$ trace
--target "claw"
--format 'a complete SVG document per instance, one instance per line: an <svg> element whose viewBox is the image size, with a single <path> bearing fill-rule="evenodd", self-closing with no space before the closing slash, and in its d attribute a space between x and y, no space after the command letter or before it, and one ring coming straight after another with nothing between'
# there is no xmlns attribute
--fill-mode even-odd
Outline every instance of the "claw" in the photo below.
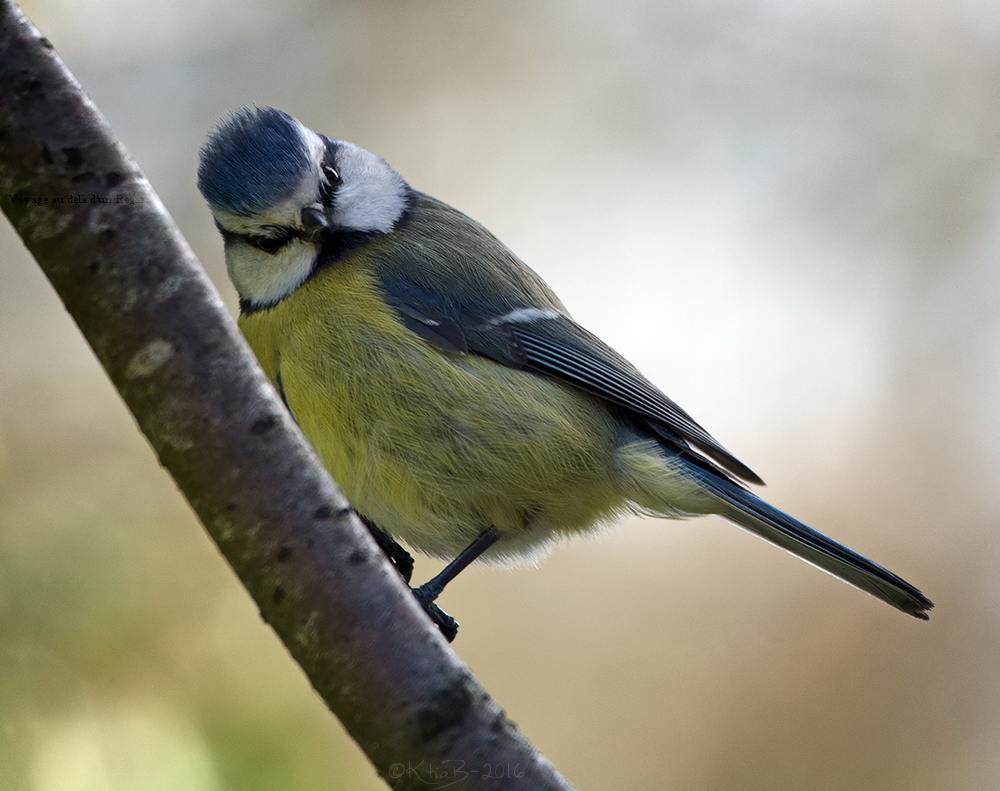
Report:
<svg viewBox="0 0 1000 791"><path fill-rule="evenodd" d="M459 624L454 618L444 611L431 600L426 601L420 588L413 589L414 595L420 605L431 620L439 629L446 640L450 643L455 639L459 628Z"/></svg>

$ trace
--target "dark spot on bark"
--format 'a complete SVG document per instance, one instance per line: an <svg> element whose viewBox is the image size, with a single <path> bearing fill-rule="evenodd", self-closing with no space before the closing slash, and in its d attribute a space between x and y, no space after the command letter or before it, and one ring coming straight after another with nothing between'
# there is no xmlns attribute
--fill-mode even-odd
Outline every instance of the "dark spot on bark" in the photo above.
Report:
<svg viewBox="0 0 1000 791"><path fill-rule="evenodd" d="M84 172L74 176L70 179L71 183L81 183L95 180L96 177L94 173L89 171Z"/></svg>
<svg viewBox="0 0 1000 791"><path fill-rule="evenodd" d="M259 419L251 426L250 433L255 436L263 435L271 431L278 425L278 416L270 415Z"/></svg>
<svg viewBox="0 0 1000 791"><path fill-rule="evenodd" d="M73 147L68 147L61 150L66 159L67 164L70 168L77 169L83 164L84 158L80 149Z"/></svg>
<svg viewBox="0 0 1000 791"><path fill-rule="evenodd" d="M97 235L97 239L99 243L106 244L110 243L116 236L115 230L110 228L104 228Z"/></svg>
<svg viewBox="0 0 1000 791"><path fill-rule="evenodd" d="M26 84L26 94L35 95L42 93L44 85L42 81L38 79L33 79Z"/></svg>
<svg viewBox="0 0 1000 791"><path fill-rule="evenodd" d="M328 505L318 507L313 514L313 519L321 520L330 519L333 515L333 509Z"/></svg>
<svg viewBox="0 0 1000 791"><path fill-rule="evenodd" d="M461 678L438 691L433 700L417 711L417 724L422 742L429 742L447 730L460 727L470 712L473 700L466 678Z"/></svg>
<svg viewBox="0 0 1000 791"><path fill-rule="evenodd" d="M88 269L90 273L95 275L100 271L101 265L99 261L94 261L89 264Z"/></svg>
<svg viewBox="0 0 1000 791"><path fill-rule="evenodd" d="M39 44L43 47L50 50L54 48L50 40L43 36L38 39Z"/></svg>
<svg viewBox="0 0 1000 791"><path fill-rule="evenodd" d="M273 593L273 602L276 604L280 604L286 597L286 593L285 589L281 586L277 586Z"/></svg>
<svg viewBox="0 0 1000 791"><path fill-rule="evenodd" d="M363 550L357 550L350 554L348 558L349 564L358 565L365 563L368 558L368 553Z"/></svg>
<svg viewBox="0 0 1000 791"><path fill-rule="evenodd" d="M293 553L293 548L287 545L283 545L279 550L277 554L277 560L283 563L288 561L291 557Z"/></svg>
<svg viewBox="0 0 1000 791"><path fill-rule="evenodd" d="M48 145L43 143L41 153L43 160L48 164L52 164L54 160Z"/></svg>
<svg viewBox="0 0 1000 791"><path fill-rule="evenodd" d="M124 179L123 174L113 171L106 174L105 178L107 186L111 188L118 186Z"/></svg>
<svg viewBox="0 0 1000 791"><path fill-rule="evenodd" d="M490 730L495 733L500 734L517 732L517 725L507 717L505 713L501 712L493 720L490 724Z"/></svg>

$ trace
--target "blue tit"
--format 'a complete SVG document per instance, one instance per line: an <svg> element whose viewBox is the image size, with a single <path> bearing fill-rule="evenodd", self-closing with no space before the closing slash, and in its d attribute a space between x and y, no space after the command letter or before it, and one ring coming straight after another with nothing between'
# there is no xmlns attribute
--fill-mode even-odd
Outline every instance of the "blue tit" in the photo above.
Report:
<svg viewBox="0 0 1000 791"><path fill-rule="evenodd" d="M198 183L223 237L227 269L241 299L239 325L269 378L351 504L408 580L412 562L395 538L422 552L451 561L437 577L415 590L418 599L450 638L458 626L433 603L446 584L473 560L536 559L561 537L584 532L623 515L638 513L670 518L717 514L916 618L926 619L933 602L900 577L764 502L744 486L763 482L619 354L574 321L547 284L483 226L455 209L410 187L383 159L353 144L317 134L281 110L264 108L238 111L211 133L201 153Z"/></svg>

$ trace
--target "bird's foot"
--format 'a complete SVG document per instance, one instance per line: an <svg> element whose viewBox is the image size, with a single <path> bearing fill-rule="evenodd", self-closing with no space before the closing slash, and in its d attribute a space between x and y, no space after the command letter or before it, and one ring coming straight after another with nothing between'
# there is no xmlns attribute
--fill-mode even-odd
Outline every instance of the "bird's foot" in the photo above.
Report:
<svg viewBox="0 0 1000 791"><path fill-rule="evenodd" d="M458 622L451 616L440 608L434 601L438 594L427 590L425 586L412 589L417 601L431 620L439 629L446 640L450 643L455 639L459 628Z"/></svg>
<svg viewBox="0 0 1000 791"><path fill-rule="evenodd" d="M414 560L407 550L402 546L387 532L378 527L375 523L359 513L355 512L368 529L370 533L380 548L407 583L411 580L414 567Z"/></svg>

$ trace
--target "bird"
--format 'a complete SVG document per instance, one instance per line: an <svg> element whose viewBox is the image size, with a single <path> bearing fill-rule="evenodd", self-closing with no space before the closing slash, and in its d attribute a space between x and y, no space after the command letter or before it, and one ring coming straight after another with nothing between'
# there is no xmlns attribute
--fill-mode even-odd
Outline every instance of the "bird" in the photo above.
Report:
<svg viewBox="0 0 1000 791"><path fill-rule="evenodd" d="M354 144L318 134L281 109L254 106L231 112L209 134L200 152L197 182L223 240L227 272L239 296L239 327L282 400L359 517L408 584L414 563L406 548L450 561L438 575L413 590L416 599L450 642L459 624L435 603L447 584L473 561L504 563L539 559L561 538L592 530L630 513L675 519L712 514L730 521L911 616L926 620L933 603L915 587L888 570L774 507L749 491L764 482L622 356L575 321L547 284L484 226L445 203L413 188L384 159Z"/></svg>

